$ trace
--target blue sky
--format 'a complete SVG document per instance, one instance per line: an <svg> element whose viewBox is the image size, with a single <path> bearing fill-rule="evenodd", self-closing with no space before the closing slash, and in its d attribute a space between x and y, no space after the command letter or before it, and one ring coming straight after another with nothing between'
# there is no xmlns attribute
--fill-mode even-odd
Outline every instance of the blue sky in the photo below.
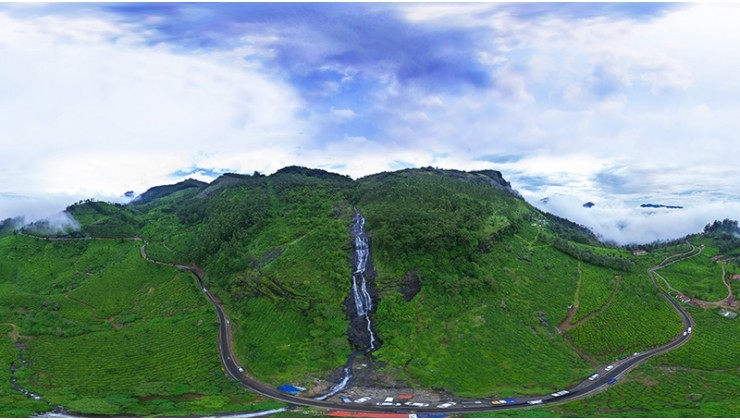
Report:
<svg viewBox="0 0 740 420"><path fill-rule="evenodd" d="M0 10L0 151L5 160L0 177L0 219L21 214L31 218L45 217L84 197L115 200L123 194L192 177L208 181L224 172L271 173L289 164L317 167L356 177L407 167L430 166L468 170L496 168L533 204L590 227L607 239L623 243L672 238L697 231L716 218L740 218L740 193L737 186L740 121L740 59L735 52L740 40L740 8L737 4L591 3L1 3ZM684 209L643 209L641 203L681 205ZM589 200L597 205L588 209L581 206Z"/></svg>

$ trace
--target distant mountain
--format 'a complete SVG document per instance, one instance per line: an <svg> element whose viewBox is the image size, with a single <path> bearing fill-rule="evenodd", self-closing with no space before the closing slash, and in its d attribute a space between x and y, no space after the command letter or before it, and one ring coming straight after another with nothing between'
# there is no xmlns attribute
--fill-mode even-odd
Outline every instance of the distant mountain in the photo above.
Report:
<svg viewBox="0 0 740 420"><path fill-rule="evenodd" d="M134 199L131 203L136 204L144 204L154 200L174 193L181 190L192 188L201 188L207 186L209 183L192 179L186 179L186 180L170 185L166 185L153 187Z"/></svg>
<svg viewBox="0 0 740 420"><path fill-rule="evenodd" d="M681 209L684 207L680 206L673 205L653 204L648 203L646 204L641 204L640 207L645 208L662 208L677 209Z"/></svg>

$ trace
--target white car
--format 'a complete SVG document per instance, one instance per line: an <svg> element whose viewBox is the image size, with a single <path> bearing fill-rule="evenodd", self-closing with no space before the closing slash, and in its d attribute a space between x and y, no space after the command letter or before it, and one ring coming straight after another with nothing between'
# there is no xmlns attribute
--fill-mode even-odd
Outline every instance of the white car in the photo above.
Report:
<svg viewBox="0 0 740 420"><path fill-rule="evenodd" d="M610 365L606 367L605 370L606 371L611 371L609 370L613 369L614 366L612 365Z"/></svg>
<svg viewBox="0 0 740 420"><path fill-rule="evenodd" d="M241 367L238 367L239 372L243 373L244 371L245 370Z"/></svg>
<svg viewBox="0 0 740 420"><path fill-rule="evenodd" d="M370 398L372 397L362 397L354 401L356 403L364 403L372 399Z"/></svg>
<svg viewBox="0 0 740 420"><path fill-rule="evenodd" d="M408 401L410 402L406 402L405 405L415 407L426 407L430 405L427 403L418 402L414 402Z"/></svg>
<svg viewBox="0 0 740 420"><path fill-rule="evenodd" d="M534 400L526 402L531 405L541 404L544 402L541 400Z"/></svg>
<svg viewBox="0 0 740 420"><path fill-rule="evenodd" d="M564 390L551 394L553 397L559 397L565 395L569 393L569 391L565 390Z"/></svg>
<svg viewBox="0 0 740 420"><path fill-rule="evenodd" d="M588 379L592 381L593 381L599 378L600 376L599 374L595 374L591 376Z"/></svg>
<svg viewBox="0 0 740 420"><path fill-rule="evenodd" d="M453 406L457 404L454 402L448 402L446 403L445 403L437 405L437 408L448 408Z"/></svg>

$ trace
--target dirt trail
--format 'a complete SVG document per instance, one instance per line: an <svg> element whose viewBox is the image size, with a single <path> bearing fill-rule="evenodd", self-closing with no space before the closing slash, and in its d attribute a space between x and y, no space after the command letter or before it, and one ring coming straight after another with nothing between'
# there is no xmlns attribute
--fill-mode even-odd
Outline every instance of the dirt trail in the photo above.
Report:
<svg viewBox="0 0 740 420"><path fill-rule="evenodd" d="M571 322L578 310L580 301L580 292L582 284L582 275L581 264L579 261L577 269L579 274L576 291L575 290L574 302L568 312L565 318L558 326L559 330L566 331L572 328Z"/></svg>
<svg viewBox="0 0 740 420"><path fill-rule="evenodd" d="M580 320L575 323L571 322L576 313L577 313L579 300L576 301L566 317L557 328L564 332L582 325L586 322L602 312L611 305L621 284L622 277L618 275L615 276L616 282L615 287L606 303L596 310L590 313ZM577 293L579 293L582 280L582 273L580 269L580 263L579 265L579 283Z"/></svg>
<svg viewBox="0 0 740 420"><path fill-rule="evenodd" d="M21 336L19 334L19 330L18 326L12 323L0 323L0 325L4 325L11 326L12 330L9 334L11 339L14 343L18 341L18 340Z"/></svg>
<svg viewBox="0 0 740 420"><path fill-rule="evenodd" d="M735 301L734 296L730 282L727 280L726 275L725 263L731 259L718 259L716 262L721 265L722 273L721 279L727 288L728 294L726 298L716 301L708 301L692 298L690 301L692 305L705 309L710 309L718 307L725 308L723 309L738 310L737 305L732 305ZM654 272L665 284L670 291L686 296L683 292L672 287L668 281L662 276L656 272ZM698 255L702 252L703 248L699 248L698 252L691 255L685 256L688 254L679 255L679 257L688 257ZM667 257L660 265L664 265L665 261L671 257Z"/></svg>

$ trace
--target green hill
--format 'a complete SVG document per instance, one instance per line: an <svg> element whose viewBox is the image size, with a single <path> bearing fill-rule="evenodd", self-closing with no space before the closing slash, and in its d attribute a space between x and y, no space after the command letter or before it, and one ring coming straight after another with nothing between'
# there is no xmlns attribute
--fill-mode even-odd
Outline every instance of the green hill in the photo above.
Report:
<svg viewBox="0 0 740 420"><path fill-rule="evenodd" d="M666 256L688 250L688 244L653 246L647 256L600 243L589 230L526 204L497 171L461 171L424 168L377 174L356 180L317 169L287 167L269 176L226 174L208 184L192 181L153 188L125 207L89 200L71 205L66 211L80 223L80 230L48 238L29 228L17 233L9 227L0 231L0 338L0 355L12 368L0 388L0 414L19 417L60 404L79 413L183 416L242 410L274 404L245 393L222 374L216 350L216 317L191 275L140 258L143 242L150 258L171 264L196 265L205 272L204 285L225 304L231 322L237 356L252 375L275 386L288 382L316 390L340 370L353 349L347 338L353 247L348 229L356 209L365 216L375 276L370 289L374 296L373 327L383 345L369 356L358 356L356 386L402 387L441 390L464 397L491 398L553 392L573 385L616 357L663 344L682 332L679 316L662 297L645 272ZM582 401L542 410L542 415L716 416L738 407L724 397L728 390L740 391L737 378L740 361L737 320L722 318L713 309L694 309L698 332L689 344L631 372L614 390ZM690 291L721 290L721 267L707 259L720 253L709 234L705 235L705 254L665 268L666 281ZM10 382L14 377L18 386L43 397L41 402L25 397ZM678 395L691 385L702 387L701 398ZM698 273L706 278L697 286L680 272ZM634 397L640 388L654 393L654 400ZM704 355L699 363L689 357L691 346ZM650 403L678 399L669 407ZM641 412L629 400L636 400L649 411Z"/></svg>

